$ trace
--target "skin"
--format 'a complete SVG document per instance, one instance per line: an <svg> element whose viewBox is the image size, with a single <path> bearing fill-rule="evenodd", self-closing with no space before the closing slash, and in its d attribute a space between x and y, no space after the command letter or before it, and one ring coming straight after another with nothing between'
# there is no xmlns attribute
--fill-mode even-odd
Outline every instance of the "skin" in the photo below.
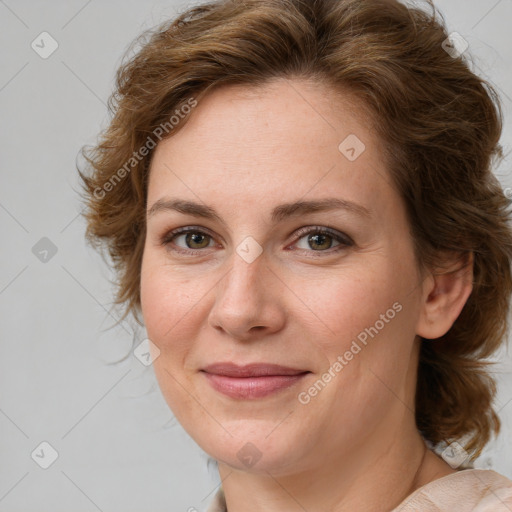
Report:
<svg viewBox="0 0 512 512"><path fill-rule="evenodd" d="M148 216L141 279L142 311L149 338L159 350L153 364L163 395L182 426L207 453L218 460L229 512L290 511L390 511L416 488L454 471L441 459L427 449L416 428L413 413L419 338L438 338L450 328L471 292L471 271L420 272L414 254L404 205L385 168L383 147L361 105L348 94L336 94L325 85L300 79L277 79L261 87L225 86L205 95L181 129L156 147L151 166L147 202L148 213L159 199L181 199L209 206L223 221L162 209ZM274 363L311 371L299 384L263 398L248 400L230 398L214 390L200 370L208 364L221 361ZM307 404L299 403L298 394L309 389L348 350L358 334L374 324L397 302L402 308ZM270 213L280 204L336 197L367 208L368 215L342 209L304 213L273 222ZM350 134L355 134L367 147L355 161L348 160L337 147ZM327 227L351 238L352 244L332 238L308 238L308 233L296 234L303 227ZM250 235L264 251L250 264L235 250ZM246 449L251 442L261 457L251 466L236 455ZM183 235L172 238L171 231L186 226L198 227L192 242Z"/></svg>

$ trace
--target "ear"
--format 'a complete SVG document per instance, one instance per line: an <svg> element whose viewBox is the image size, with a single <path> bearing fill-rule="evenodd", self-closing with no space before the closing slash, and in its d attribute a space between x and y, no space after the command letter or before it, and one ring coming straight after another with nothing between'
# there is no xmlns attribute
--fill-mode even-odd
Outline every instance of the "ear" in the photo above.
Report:
<svg viewBox="0 0 512 512"><path fill-rule="evenodd" d="M446 264L430 272L423 281L423 292L420 313L416 329L416 334L427 339L436 339L447 333L459 315L472 291L473 271L473 254L468 254L461 257L460 253L456 258L453 254L445 259Z"/></svg>

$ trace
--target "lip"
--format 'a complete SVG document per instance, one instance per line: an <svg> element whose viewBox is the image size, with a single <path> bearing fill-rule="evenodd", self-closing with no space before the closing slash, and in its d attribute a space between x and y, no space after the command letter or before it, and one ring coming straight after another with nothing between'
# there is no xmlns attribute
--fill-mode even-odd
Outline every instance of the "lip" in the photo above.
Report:
<svg viewBox="0 0 512 512"><path fill-rule="evenodd" d="M220 362L209 365L201 370L211 374L233 377L250 377L273 376L292 376L307 372L307 370L288 367L275 364L265 363L253 363L245 365L240 365L230 362Z"/></svg>
<svg viewBox="0 0 512 512"><path fill-rule="evenodd" d="M261 398L273 394L290 387L302 380L310 371L292 368L274 364L256 363L241 366L230 363L216 363L206 367L201 370L212 388L221 393L232 398L243 399L252 399Z"/></svg>

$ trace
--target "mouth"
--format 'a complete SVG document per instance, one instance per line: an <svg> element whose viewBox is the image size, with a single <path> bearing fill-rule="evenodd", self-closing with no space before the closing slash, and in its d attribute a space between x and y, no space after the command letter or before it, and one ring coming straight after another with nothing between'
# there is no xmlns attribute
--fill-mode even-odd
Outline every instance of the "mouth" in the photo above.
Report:
<svg viewBox="0 0 512 512"><path fill-rule="evenodd" d="M240 399L258 399L279 392L296 384L311 372L306 370L292 368L274 364L257 363L241 366L230 363L216 363L206 367L201 370L211 387L215 390L231 398Z"/></svg>

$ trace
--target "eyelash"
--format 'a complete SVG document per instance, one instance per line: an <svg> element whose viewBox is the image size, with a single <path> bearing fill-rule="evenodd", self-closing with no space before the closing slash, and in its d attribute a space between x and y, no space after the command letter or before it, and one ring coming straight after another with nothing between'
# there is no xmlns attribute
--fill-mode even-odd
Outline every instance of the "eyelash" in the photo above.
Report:
<svg viewBox="0 0 512 512"><path fill-rule="evenodd" d="M307 226L296 231L295 235L296 239L295 244L307 235L314 234L326 235L332 238L340 244L325 250L320 250L316 251L312 249L308 250L304 249L298 249L312 253L324 253L331 254L355 245L353 241L349 236L326 227L318 226ZM161 245L168 248L177 236L189 233L195 233L205 235L213 239L213 235L204 229L196 226L189 226L176 229L164 235L161 240ZM189 248L185 249L175 246L169 249L175 252L192 256L204 253L204 250L212 247L206 247L202 249L193 249Z"/></svg>

